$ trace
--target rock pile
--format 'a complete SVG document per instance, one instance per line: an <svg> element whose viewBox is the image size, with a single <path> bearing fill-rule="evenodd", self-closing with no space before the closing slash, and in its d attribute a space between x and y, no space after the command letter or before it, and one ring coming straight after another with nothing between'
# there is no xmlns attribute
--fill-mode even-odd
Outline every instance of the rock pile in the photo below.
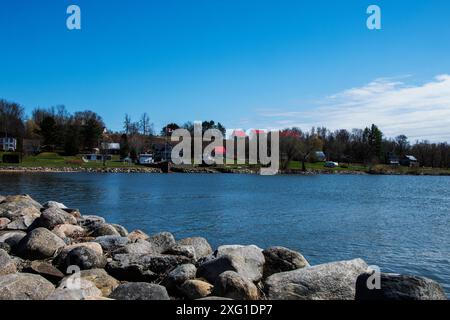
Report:
<svg viewBox="0 0 450 320"><path fill-rule="evenodd" d="M149 235L139 230L129 232L122 226L106 222L102 217L83 215L78 211L56 202L48 202L42 205L27 195L14 196L0 196L0 300L96 300L117 299L121 300L218 299L254 300L264 299L365 300L382 299L405 300L447 299L440 285L429 279L412 276L380 274L381 290L370 290L367 285L372 275L366 263L360 259L311 266L301 253L282 247L273 247L263 250L257 246L228 245L220 246L214 252L206 239L199 237L176 240L172 234L167 232Z"/></svg>

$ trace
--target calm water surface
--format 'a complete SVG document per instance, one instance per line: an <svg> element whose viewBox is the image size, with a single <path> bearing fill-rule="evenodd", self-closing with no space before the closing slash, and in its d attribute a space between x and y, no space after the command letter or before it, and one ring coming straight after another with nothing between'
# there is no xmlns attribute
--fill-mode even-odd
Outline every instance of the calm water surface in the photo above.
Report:
<svg viewBox="0 0 450 320"><path fill-rule="evenodd" d="M255 244L263 248L274 245L284 246L300 251L313 264L361 257L369 263L379 265L383 271L422 275L439 281L450 296L450 177L380 176L361 176L327 175L307 177L301 176L280 176L268 177L248 175L194 175L173 174L169 175L123 174L59 174L0 174L0 194L29 194L39 201L55 200L80 209L83 214L98 214L112 222L122 224L130 230L139 228L149 233L170 231L178 238L193 236L205 236L214 247L223 244Z"/></svg>

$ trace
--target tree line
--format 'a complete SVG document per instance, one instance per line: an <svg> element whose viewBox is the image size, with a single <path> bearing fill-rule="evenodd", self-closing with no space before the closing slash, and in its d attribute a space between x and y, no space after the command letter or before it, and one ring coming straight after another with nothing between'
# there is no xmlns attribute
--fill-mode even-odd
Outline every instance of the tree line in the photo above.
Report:
<svg viewBox="0 0 450 320"><path fill-rule="evenodd" d="M174 129L183 128L193 133L194 124L190 121L180 125L176 123L168 123L157 135L147 113L142 114L138 121L133 121L129 115L125 115L123 129L119 132L108 131L102 117L93 111L88 110L76 112L72 114L62 105L46 108L38 107L31 111L31 115L27 117L24 109L20 104L0 99L0 137L8 136L17 138L19 150L22 150L22 143L23 139L39 140L42 148L59 152L68 155L76 155L82 152L90 152L94 148L98 148L104 142L120 142L121 146L120 154L124 157L131 155L133 159L140 153L149 151L155 144L161 144L168 140L166 138ZM280 147L281 163L288 167L289 162L296 160L301 162L314 161L315 151L323 151L329 160L340 162L372 164L377 163L385 163L389 155L400 157L407 155L414 155L419 161L421 166L432 167L450 168L450 145L446 142L437 143L424 140L417 140L412 142L404 135L400 135L394 138L385 137L381 130L375 124L363 129L354 129L350 131L345 129L335 130L330 130L324 127L320 127L305 131L299 128L288 128L280 131ZM219 129L225 136L225 127L219 122L211 121L202 122L203 131L210 129Z"/></svg>

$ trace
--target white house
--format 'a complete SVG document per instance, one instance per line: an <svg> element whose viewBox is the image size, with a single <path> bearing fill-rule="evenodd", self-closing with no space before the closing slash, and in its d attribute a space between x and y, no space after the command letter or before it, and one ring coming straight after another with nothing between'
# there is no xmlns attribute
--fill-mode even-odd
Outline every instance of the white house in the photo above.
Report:
<svg viewBox="0 0 450 320"><path fill-rule="evenodd" d="M0 138L0 150L5 151L16 151L17 147L17 139L10 137L6 138Z"/></svg>

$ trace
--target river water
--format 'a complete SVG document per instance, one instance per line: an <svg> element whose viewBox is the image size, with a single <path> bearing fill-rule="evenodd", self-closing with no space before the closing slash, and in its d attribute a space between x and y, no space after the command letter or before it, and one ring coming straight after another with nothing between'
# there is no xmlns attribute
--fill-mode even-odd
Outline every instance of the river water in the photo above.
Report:
<svg viewBox="0 0 450 320"><path fill-rule="evenodd" d="M254 244L263 248L275 245L288 247L299 251L313 264L361 257L370 264L379 266L382 271L426 276L440 282L450 296L450 177L385 176L357 175L277 176L217 174L172 174L168 175L150 174L104 174L86 173L18 174L0 174L0 194L29 194L39 201L54 200L79 209L84 214L101 215L111 222L123 225L129 230L140 229L150 234L168 230L178 238L193 236L204 236L215 247L222 244Z"/></svg>

